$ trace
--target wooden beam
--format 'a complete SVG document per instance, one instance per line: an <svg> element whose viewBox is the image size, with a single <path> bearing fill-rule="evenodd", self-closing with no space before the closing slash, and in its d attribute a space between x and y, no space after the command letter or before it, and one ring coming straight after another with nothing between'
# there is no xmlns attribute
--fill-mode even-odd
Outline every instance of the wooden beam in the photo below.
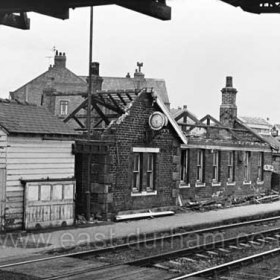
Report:
<svg viewBox="0 0 280 280"><path fill-rule="evenodd" d="M155 18L163 20L170 20L171 18L171 9L170 7L166 5L165 0L157 0L159 1L151 0L118 0L120 1L116 1L118 5L135 11Z"/></svg>
<svg viewBox="0 0 280 280"><path fill-rule="evenodd" d="M123 114L124 112L124 110L119 107L116 107L111 104L107 103L108 102L103 102L103 101L95 97L92 97L92 100L96 103L101 105L111 110L120 114Z"/></svg>
<svg viewBox="0 0 280 280"><path fill-rule="evenodd" d="M97 104L93 102L92 105L93 107L104 121L106 124L107 125L111 124L110 123L110 122L109 120L98 106Z"/></svg>
<svg viewBox="0 0 280 280"><path fill-rule="evenodd" d="M19 14L21 15L17 15L10 13L0 13L0 24L5 25L7 26L21 29L26 30L30 29L30 19L28 18L26 13L23 12Z"/></svg>
<svg viewBox="0 0 280 280"><path fill-rule="evenodd" d="M85 128L85 125L75 116L73 116L73 118L78 124L81 128Z"/></svg>
<svg viewBox="0 0 280 280"><path fill-rule="evenodd" d="M71 113L62 121L66 123L67 122L76 115L76 113L80 111L81 109L85 108L87 103L87 99L85 100Z"/></svg>
<svg viewBox="0 0 280 280"><path fill-rule="evenodd" d="M118 92L117 95L123 104L126 106L127 104L120 94Z"/></svg>
<svg viewBox="0 0 280 280"><path fill-rule="evenodd" d="M112 102L113 102L115 106L121 110L121 109L118 104L115 100L111 95L112 94L108 94L108 96Z"/></svg>
<svg viewBox="0 0 280 280"><path fill-rule="evenodd" d="M152 17L163 20L171 20L171 8L165 4L165 0L58 0L49 0L48 2L44 0L12 0L14 1L6 0L0 0L0 11L12 13L17 12L25 12L36 11L40 10L40 13L49 13L50 9L54 11L62 7L70 9L71 8L106 5L115 4Z"/></svg>
<svg viewBox="0 0 280 280"><path fill-rule="evenodd" d="M44 15L45 15L65 20L65 19L69 19L69 8L65 7L61 7L57 6L59 7L53 8L36 9L33 11Z"/></svg>
<svg viewBox="0 0 280 280"><path fill-rule="evenodd" d="M130 94L126 93L126 96L130 99L128 100L133 101L132 96L131 98Z"/></svg>

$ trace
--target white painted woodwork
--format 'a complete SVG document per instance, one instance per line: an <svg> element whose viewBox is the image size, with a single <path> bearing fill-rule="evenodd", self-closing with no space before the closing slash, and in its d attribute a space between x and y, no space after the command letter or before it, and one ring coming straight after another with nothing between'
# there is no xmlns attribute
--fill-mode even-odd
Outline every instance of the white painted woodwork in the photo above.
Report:
<svg viewBox="0 0 280 280"><path fill-rule="evenodd" d="M24 204L24 187L21 180L39 180L48 179L52 180L59 179L69 179L74 177L74 156L72 153L72 147L73 141L61 141L43 140L39 137L22 137L8 136L0 130L0 171L3 167L6 173L4 185L1 192L5 191L4 198L7 207L6 216L12 219L23 222ZM0 191L0 200L2 195Z"/></svg>

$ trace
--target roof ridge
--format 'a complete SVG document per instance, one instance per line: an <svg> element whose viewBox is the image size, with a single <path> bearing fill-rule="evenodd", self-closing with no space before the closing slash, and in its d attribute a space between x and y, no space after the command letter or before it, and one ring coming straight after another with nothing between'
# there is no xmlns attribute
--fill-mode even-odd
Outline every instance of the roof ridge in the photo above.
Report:
<svg viewBox="0 0 280 280"><path fill-rule="evenodd" d="M26 101L21 101L17 99L16 99L0 98L0 103L12 104L23 105L33 106L37 106L36 104L30 103Z"/></svg>

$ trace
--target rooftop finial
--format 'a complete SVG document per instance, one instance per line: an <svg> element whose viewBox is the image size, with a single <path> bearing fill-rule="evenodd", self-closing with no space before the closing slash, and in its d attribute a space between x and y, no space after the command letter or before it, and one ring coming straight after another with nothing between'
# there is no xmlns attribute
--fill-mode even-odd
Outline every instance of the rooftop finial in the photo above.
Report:
<svg viewBox="0 0 280 280"><path fill-rule="evenodd" d="M143 66L143 62L139 63L141 62L137 62L138 72L141 73L141 69Z"/></svg>

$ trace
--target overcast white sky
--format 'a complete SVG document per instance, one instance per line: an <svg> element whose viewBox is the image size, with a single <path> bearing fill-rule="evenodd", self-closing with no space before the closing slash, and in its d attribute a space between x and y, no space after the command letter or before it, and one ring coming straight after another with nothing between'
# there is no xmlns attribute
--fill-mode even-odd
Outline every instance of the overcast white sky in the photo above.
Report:
<svg viewBox="0 0 280 280"><path fill-rule="evenodd" d="M165 78L172 107L187 105L190 110L199 117L209 114L218 117L221 100L221 89L225 84L225 77L229 75L233 76L234 85L238 91L237 98L238 114L269 118L273 123L280 123L280 49L280 15L253 15L216 0L175 0L167 2L172 8L172 20L166 22L154 19L117 6L94 7L94 60L100 62L100 74L104 76L124 76L128 72L133 74L138 60L144 63L143 71L148 78ZM63 21L45 16L31 13L31 30L26 31L0 26L0 74L0 97L7 98L9 93L45 71L53 60L47 57L53 56L52 47L67 54L67 67L78 75L88 75L89 8L71 10L70 20Z"/></svg>

